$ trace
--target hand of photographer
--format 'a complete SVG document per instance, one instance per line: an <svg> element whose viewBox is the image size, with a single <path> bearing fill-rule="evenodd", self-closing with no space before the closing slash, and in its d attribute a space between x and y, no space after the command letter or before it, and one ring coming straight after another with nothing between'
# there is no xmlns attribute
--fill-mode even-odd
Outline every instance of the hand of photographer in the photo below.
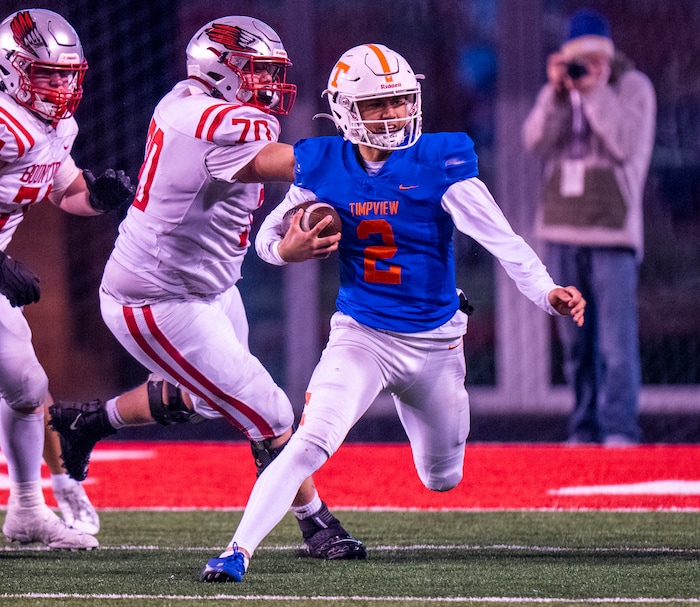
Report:
<svg viewBox="0 0 700 607"><path fill-rule="evenodd" d="M584 94L589 93L598 87L607 84L610 76L610 61L603 55L595 53L587 55L581 58L575 60L586 67L586 74L576 79L567 78L566 86L569 90L575 89Z"/></svg>
<svg viewBox="0 0 700 607"><path fill-rule="evenodd" d="M567 90L565 82L567 78L566 71L566 62L562 52L557 52L549 55L547 62L547 77L549 82L557 93L561 93Z"/></svg>

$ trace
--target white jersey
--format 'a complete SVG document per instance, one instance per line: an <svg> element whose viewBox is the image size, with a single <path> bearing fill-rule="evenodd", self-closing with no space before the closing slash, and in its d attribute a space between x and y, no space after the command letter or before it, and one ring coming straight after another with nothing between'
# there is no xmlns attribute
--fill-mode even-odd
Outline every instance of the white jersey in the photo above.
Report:
<svg viewBox="0 0 700 607"><path fill-rule="evenodd" d="M0 250L5 251L17 227L31 206L47 198L51 190L66 188L79 172L69 153L78 132L77 124L73 118L60 120L54 127L15 102L10 96L0 92ZM37 358L31 342L31 332L21 308L11 306L7 298L0 294L0 390L1 402L6 402L11 408L22 409L39 407L48 390L48 378Z"/></svg>
<svg viewBox="0 0 700 607"><path fill-rule="evenodd" d="M208 298L224 292L240 279L242 263L250 243L252 212L263 203L263 186L258 183L247 184L236 181L234 176L254 158L262 147L278 140L279 126L277 119L252 107L219 100L207 95L194 80L181 81L157 104L149 129L145 159L139 175L139 184L134 202L120 227L118 238L103 277L103 289L123 305L142 305L175 298Z"/></svg>
<svg viewBox="0 0 700 607"><path fill-rule="evenodd" d="M10 96L0 92L0 250L5 250L11 240L13 234L30 206L47 198L63 164L70 173L70 182L79 171L70 157L70 152L78 132L78 126L73 118L61 120L54 127L15 102Z"/></svg>

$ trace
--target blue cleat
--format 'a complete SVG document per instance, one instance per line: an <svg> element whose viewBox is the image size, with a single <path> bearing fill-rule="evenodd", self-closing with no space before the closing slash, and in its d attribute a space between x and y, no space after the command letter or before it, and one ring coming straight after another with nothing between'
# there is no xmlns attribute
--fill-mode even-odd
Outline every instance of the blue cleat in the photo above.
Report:
<svg viewBox="0 0 700 607"><path fill-rule="evenodd" d="M235 550L233 554L224 558L211 558L200 575L200 581L212 583L241 582L245 571L245 558L242 552Z"/></svg>

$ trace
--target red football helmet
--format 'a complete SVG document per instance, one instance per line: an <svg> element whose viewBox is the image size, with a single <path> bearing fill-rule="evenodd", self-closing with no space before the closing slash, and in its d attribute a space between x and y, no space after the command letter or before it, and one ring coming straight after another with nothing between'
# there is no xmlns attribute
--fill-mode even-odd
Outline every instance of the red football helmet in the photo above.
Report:
<svg viewBox="0 0 700 607"><path fill-rule="evenodd" d="M260 20L243 16L231 16L213 20L202 27L189 42L186 51L188 76L204 83L211 88L211 95L233 102L239 102L256 107L264 111L285 115L291 111L296 95L296 85L286 82L286 72L291 63L279 37L274 30Z"/></svg>
<svg viewBox="0 0 700 607"><path fill-rule="evenodd" d="M82 84L87 65L78 35L69 23L61 16L49 10L39 9L29 9L13 13L0 23L0 89L12 96L17 102L47 120L54 121L73 116L83 95Z"/></svg>

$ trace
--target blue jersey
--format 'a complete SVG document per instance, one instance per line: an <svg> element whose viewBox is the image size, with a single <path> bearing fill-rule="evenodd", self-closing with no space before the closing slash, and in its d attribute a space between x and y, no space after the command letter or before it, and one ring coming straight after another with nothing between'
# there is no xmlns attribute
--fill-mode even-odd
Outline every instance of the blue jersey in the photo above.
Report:
<svg viewBox="0 0 700 607"><path fill-rule="evenodd" d="M306 139L295 143L296 185L314 192L317 198L334 206L342 219L342 238L339 245L340 287L336 303L338 310L371 328L408 333L431 330L447 322L458 309L452 240L454 224L441 205L442 196L452 184L478 175L477 159L471 139L464 133L422 134L413 147L392 152L379 172L372 177L367 174L358 160L354 146L339 136Z"/></svg>

